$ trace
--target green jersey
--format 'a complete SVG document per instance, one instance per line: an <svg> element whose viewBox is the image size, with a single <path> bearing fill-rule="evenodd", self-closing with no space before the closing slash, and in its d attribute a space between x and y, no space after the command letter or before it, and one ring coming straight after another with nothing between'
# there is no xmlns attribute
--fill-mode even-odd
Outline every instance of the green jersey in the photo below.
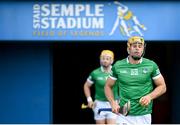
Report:
<svg viewBox="0 0 180 125"><path fill-rule="evenodd" d="M160 76L160 72L158 67L156 63L148 59L142 58L141 59L139 64L130 64L128 58L121 60L116 62L112 68L112 73L111 78L115 80L117 80L119 88L120 100L120 106L123 106L129 99L131 103L131 108L129 114L130 115L143 115L152 113L152 102L146 107L140 105L139 101L142 96L144 96L153 91L153 88L152 79L155 79L159 77Z"/></svg>
<svg viewBox="0 0 180 125"><path fill-rule="evenodd" d="M98 68L92 71L90 74L88 78L88 82L90 82L90 83L95 85L95 99L97 100L104 101L108 101L105 95L104 88L106 81L109 76L112 72L106 73L108 72L104 72L103 68L101 67L99 68ZM117 99L118 99L118 86L116 84L113 86L114 98Z"/></svg>

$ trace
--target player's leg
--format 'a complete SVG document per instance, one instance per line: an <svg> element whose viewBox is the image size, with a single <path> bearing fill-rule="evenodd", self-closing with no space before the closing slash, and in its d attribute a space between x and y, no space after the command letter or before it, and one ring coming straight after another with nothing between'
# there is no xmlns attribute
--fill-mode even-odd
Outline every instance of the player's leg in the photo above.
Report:
<svg viewBox="0 0 180 125"><path fill-rule="evenodd" d="M140 23L136 16L133 16L132 19L134 21L135 25L136 25L143 29L143 30L147 30L147 29L144 25L140 24Z"/></svg>
<svg viewBox="0 0 180 125"><path fill-rule="evenodd" d="M95 100L94 103L94 110L93 108L94 114L94 118L96 122L96 124L105 124L106 123L105 118L105 114L103 113L99 114L98 112L99 108L104 107L104 103L101 101Z"/></svg>
<svg viewBox="0 0 180 125"><path fill-rule="evenodd" d="M117 115L116 114L111 112L107 112L106 119L106 123L109 124L116 124Z"/></svg>
<svg viewBox="0 0 180 125"><path fill-rule="evenodd" d="M123 19L121 19L120 24L122 26L125 33L129 38L131 36L128 30L128 27Z"/></svg>
<svg viewBox="0 0 180 125"><path fill-rule="evenodd" d="M116 114L112 112L104 112L106 117L106 124L116 124L117 114ZM106 102L105 104L106 108L111 108L111 106L109 102ZM117 100L117 102L118 102L118 101Z"/></svg>
<svg viewBox="0 0 180 125"><path fill-rule="evenodd" d="M135 125L133 124L142 125L151 125L151 114L144 115L138 116L125 116L120 114L117 118L117 124L121 125L122 123L122 125L124 124Z"/></svg>
<svg viewBox="0 0 180 125"><path fill-rule="evenodd" d="M105 124L106 123L105 120L106 119L102 120L96 120L96 124Z"/></svg>
<svg viewBox="0 0 180 125"><path fill-rule="evenodd" d="M133 28L140 36L143 36L142 32L140 30L137 25L134 25Z"/></svg>
<svg viewBox="0 0 180 125"><path fill-rule="evenodd" d="M116 119L107 119L106 122L106 124L116 124Z"/></svg>
<svg viewBox="0 0 180 125"><path fill-rule="evenodd" d="M119 24L119 20L120 20L118 16L117 16L116 20L112 29L110 33L109 34L109 35L113 35L115 31Z"/></svg>
<svg viewBox="0 0 180 125"><path fill-rule="evenodd" d="M138 116L137 117L137 122L142 124L151 125L151 114L146 114L148 115Z"/></svg>

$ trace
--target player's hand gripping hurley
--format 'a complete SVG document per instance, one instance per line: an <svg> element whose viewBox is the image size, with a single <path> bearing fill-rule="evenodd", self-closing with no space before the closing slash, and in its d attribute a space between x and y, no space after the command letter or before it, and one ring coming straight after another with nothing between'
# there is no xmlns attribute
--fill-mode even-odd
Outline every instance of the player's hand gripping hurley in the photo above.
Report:
<svg viewBox="0 0 180 125"><path fill-rule="evenodd" d="M127 116L130 110L130 101L128 101L128 102L123 105L125 106L120 107L119 112L121 114L125 116ZM98 111L99 115L102 111L112 111L112 108L100 108Z"/></svg>

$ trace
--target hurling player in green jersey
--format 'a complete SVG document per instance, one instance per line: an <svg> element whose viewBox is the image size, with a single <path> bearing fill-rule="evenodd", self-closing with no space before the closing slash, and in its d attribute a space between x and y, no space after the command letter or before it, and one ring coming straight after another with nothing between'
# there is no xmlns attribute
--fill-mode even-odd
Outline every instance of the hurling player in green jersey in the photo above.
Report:
<svg viewBox="0 0 180 125"><path fill-rule="evenodd" d="M105 86L105 93L112 107L113 112L118 114L119 110L126 102L130 101L130 110L127 117L120 114L117 119L117 123L120 124L151 124L152 102L152 101L166 92L166 87L164 79L157 65L154 61L144 58L143 57L145 49L145 43L143 38L138 36L134 36L130 38L129 37L127 44L127 51L129 55L127 58L118 61L113 65L112 70L112 74L108 79ZM115 103L114 96L111 89L113 85L114 85L116 80L118 81L119 90L120 98L120 102L118 106L116 102ZM155 88L153 88L153 84L155 84Z"/></svg>
<svg viewBox="0 0 180 125"><path fill-rule="evenodd" d="M88 105L88 107L93 109L94 113L94 118L96 122L96 124L115 124L116 122L117 115L114 113L110 112L106 112L98 113L98 110L102 108L111 108L111 106L105 95L104 91L104 87L107 79L112 72L111 69L112 66L111 66L114 60L114 54L112 51L108 50L104 50L101 52L100 59L100 67L92 71L87 79L87 80L84 85L84 92L87 99ZM91 86L94 85L95 87L95 99L93 102L93 99L91 97ZM118 98L118 90L117 86L114 86L114 100L117 100Z"/></svg>

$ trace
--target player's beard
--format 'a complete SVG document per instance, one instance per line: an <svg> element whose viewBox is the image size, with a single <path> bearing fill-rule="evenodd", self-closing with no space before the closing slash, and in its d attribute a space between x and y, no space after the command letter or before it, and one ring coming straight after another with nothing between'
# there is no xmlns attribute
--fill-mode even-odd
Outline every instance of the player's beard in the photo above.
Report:
<svg viewBox="0 0 180 125"><path fill-rule="evenodd" d="M141 56L133 56L131 57L135 60L140 60L141 58Z"/></svg>
<svg viewBox="0 0 180 125"><path fill-rule="evenodd" d="M111 65L103 65L102 64L103 68L107 68Z"/></svg>
<svg viewBox="0 0 180 125"><path fill-rule="evenodd" d="M135 52L136 54L130 56L136 61L140 60L143 54L141 52L141 55L140 55Z"/></svg>

